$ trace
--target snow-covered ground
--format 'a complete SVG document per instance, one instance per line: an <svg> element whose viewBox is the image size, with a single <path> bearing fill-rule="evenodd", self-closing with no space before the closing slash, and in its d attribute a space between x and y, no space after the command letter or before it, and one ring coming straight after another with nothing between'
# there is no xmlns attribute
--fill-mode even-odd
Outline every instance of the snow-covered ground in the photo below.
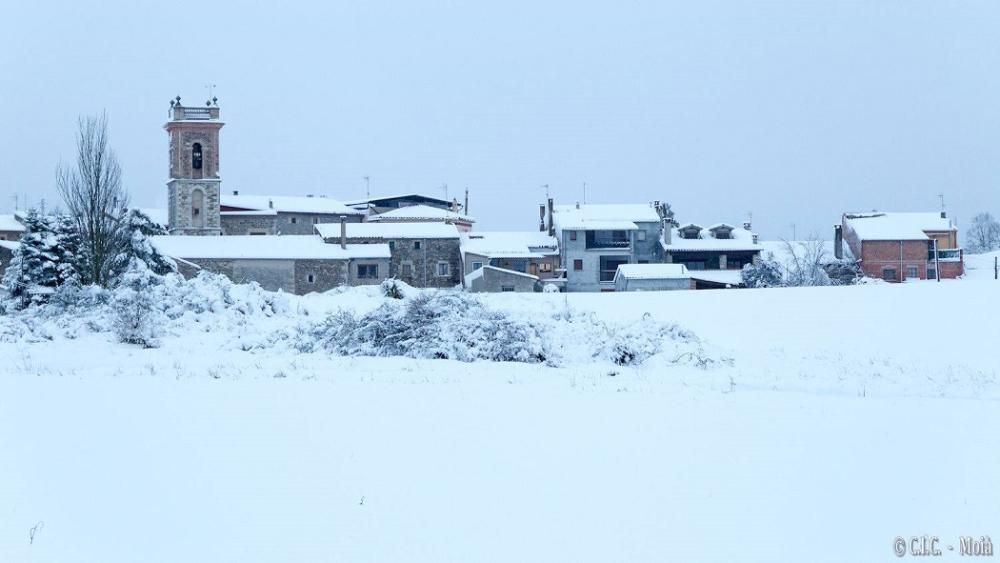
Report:
<svg viewBox="0 0 1000 563"><path fill-rule="evenodd" d="M342 358L324 352L302 353L270 337L343 308L364 313L384 301L373 288L295 298L269 316L184 315L153 350L125 345L64 320L20 338L0 331L0 495L0 561L734 561L891 561L895 536L936 535L958 548L958 535L1000 535L1000 435L997 284L990 279L900 285L618 294L504 294L483 296L484 303L524 320L569 312L624 326L647 315L695 332L709 364L677 360L672 349L638 366L621 367L601 358L568 358L560 365L389 358ZM600 343L573 342L569 331L562 343L569 348Z"/></svg>

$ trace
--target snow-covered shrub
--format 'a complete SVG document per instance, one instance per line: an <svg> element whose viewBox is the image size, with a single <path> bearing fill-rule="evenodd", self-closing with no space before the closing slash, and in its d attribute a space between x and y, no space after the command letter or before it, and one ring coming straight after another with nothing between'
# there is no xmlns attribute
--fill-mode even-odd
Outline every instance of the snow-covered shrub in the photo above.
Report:
<svg viewBox="0 0 1000 563"><path fill-rule="evenodd" d="M757 288L780 287L783 283L781 265L774 259L773 254L769 254L766 258L761 258L758 262L745 265L742 270L741 275L742 284L749 288Z"/></svg>
<svg viewBox="0 0 1000 563"><path fill-rule="evenodd" d="M156 287L162 283L161 278L151 271L144 262L138 259L132 259L128 268L120 277L118 286L113 291L110 303L113 316L113 329L120 342L140 345L148 348L159 346L158 337L162 329L163 315L156 302Z"/></svg>
<svg viewBox="0 0 1000 563"><path fill-rule="evenodd" d="M791 242L785 241L785 250L787 255L785 285L792 287L813 286L831 286L831 281L827 273L824 269L824 265L828 262L826 249L822 240L814 238L807 241Z"/></svg>
<svg viewBox="0 0 1000 563"><path fill-rule="evenodd" d="M552 283L545 283L542 288L542 293L559 293L560 291L556 285Z"/></svg>
<svg viewBox="0 0 1000 563"><path fill-rule="evenodd" d="M824 269L830 280L832 285L852 285L857 284L859 279L864 275L858 263L853 260L837 260L824 264Z"/></svg>
<svg viewBox="0 0 1000 563"><path fill-rule="evenodd" d="M535 363L545 361L547 354L544 338L533 324L513 318L504 313L488 309L477 299L462 293L441 291L422 293L410 299L388 301L373 311L360 316L342 310L302 335L299 346L303 350L312 350L315 345L340 355L355 356L397 356L436 359L511 361Z"/></svg>
<svg viewBox="0 0 1000 563"><path fill-rule="evenodd" d="M681 329L677 325L667 324L656 321L647 313L641 320L625 325L608 327L608 336L601 351L603 357L618 365L637 365L662 352L666 343L673 341L696 341L696 337L688 331Z"/></svg>
<svg viewBox="0 0 1000 563"><path fill-rule="evenodd" d="M394 299L403 299L406 294L406 290L410 288L406 283L393 278L388 278L381 283L382 294L386 297Z"/></svg>

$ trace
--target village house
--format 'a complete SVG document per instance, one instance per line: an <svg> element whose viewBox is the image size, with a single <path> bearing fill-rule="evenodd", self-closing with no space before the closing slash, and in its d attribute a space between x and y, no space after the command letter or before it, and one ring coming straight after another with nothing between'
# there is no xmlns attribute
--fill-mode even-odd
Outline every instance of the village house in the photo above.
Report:
<svg viewBox="0 0 1000 563"><path fill-rule="evenodd" d="M467 287L473 292L540 291L543 283L550 283L560 287L566 282L556 273L559 269L559 252L557 239L544 232L482 232L464 233L460 242Z"/></svg>
<svg viewBox="0 0 1000 563"><path fill-rule="evenodd" d="M6 240L0 240L0 276L1 278L10 264L13 257L13 253L18 247L20 243L18 242Z"/></svg>
<svg viewBox="0 0 1000 563"><path fill-rule="evenodd" d="M188 278L203 270L223 275L237 283L257 282L265 289L273 291L280 290L298 295L314 292L321 292L345 285L369 285L381 283L389 267L390 252L387 244L327 244L319 235L255 236L251 235L216 237L167 236L150 237L151 243L160 253L177 260L180 272Z"/></svg>
<svg viewBox="0 0 1000 563"><path fill-rule="evenodd" d="M660 241L664 262L684 265L698 289L707 289L737 287L742 283L741 273L743 266L758 262L762 250L756 234L752 232L750 222L744 222L740 228L726 223L717 223L706 228L696 223L688 223L663 229Z"/></svg>
<svg viewBox="0 0 1000 563"><path fill-rule="evenodd" d="M540 205L541 229L557 239L560 255L561 273L565 274L565 291L614 291L614 276L621 264L639 264L660 262L662 253L659 242L664 208L657 202L646 204L590 204L554 205L550 198L548 206Z"/></svg>
<svg viewBox="0 0 1000 563"><path fill-rule="evenodd" d="M463 285L460 234L454 225L439 223L349 223L345 221L339 224L315 224L316 232L328 243L354 245L376 244L387 245L391 258L388 264L388 271L380 274L384 278L397 278L415 287L449 288Z"/></svg>
<svg viewBox="0 0 1000 563"><path fill-rule="evenodd" d="M25 229L17 214L0 214L0 241L18 241L23 233Z"/></svg>
<svg viewBox="0 0 1000 563"><path fill-rule="evenodd" d="M449 210L422 204L402 207L367 217L367 221L373 223L441 223L453 225L461 232L469 232L475 222L474 218Z"/></svg>
<svg viewBox="0 0 1000 563"><path fill-rule="evenodd" d="M865 213L844 213L840 225L835 226L834 239L834 251L837 258L843 258L845 243L866 276L882 279L891 282L922 279L947 279L959 277L964 274L964 260L963 251L958 245L958 229L944 212L934 213L869 212Z"/></svg>
<svg viewBox="0 0 1000 563"><path fill-rule="evenodd" d="M658 291L695 289L695 281L683 264L664 264L623 264L619 266L614 279L615 291Z"/></svg>
<svg viewBox="0 0 1000 563"><path fill-rule="evenodd" d="M322 223L339 223L341 216L346 217L349 222L362 222L366 213L350 207L336 200L321 196L310 196L241 195L235 190L231 195L222 194L220 208L222 235L305 235L314 234L314 225Z"/></svg>

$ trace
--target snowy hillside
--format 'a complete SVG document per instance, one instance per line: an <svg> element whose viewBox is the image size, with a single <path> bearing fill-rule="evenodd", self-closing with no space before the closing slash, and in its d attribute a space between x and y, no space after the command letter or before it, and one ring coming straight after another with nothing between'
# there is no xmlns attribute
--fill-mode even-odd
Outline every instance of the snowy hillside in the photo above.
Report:
<svg viewBox="0 0 1000 563"><path fill-rule="evenodd" d="M374 287L300 298L216 287L174 297L157 349L125 345L97 326L104 309L42 319L0 318L0 561L805 561L892 561L894 537L933 533L956 545L958 535L997 534L1000 468L997 358L992 346L1000 339L998 287L992 280L919 284L631 294L494 294L479 298L489 317L538 330L545 361L501 362L385 357L345 357L325 346L304 347L331 313L348 309L356 322L390 306ZM609 351L618 339L642 343L651 354L624 366Z"/></svg>

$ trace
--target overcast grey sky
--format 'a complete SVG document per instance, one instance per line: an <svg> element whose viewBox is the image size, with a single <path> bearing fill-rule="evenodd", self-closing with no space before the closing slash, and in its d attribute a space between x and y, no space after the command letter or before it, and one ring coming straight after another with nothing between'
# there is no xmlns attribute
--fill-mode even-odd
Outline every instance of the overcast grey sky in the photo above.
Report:
<svg viewBox="0 0 1000 563"><path fill-rule="evenodd" d="M0 76L4 107L0 151L0 210L10 210L14 192L56 201L52 174L59 159L71 159L76 116L108 110L116 148L134 201L141 206L165 206L168 142L163 128L170 98L180 94L188 105L207 99L205 84L215 84L225 122L221 153L222 189L263 194L324 194L343 200L365 194L363 176L370 175L373 193L438 192L445 182L453 196L470 187L470 209L482 229L534 229L546 182L559 203L581 200L585 181L590 202L670 201L681 221L741 222L749 211L765 239L815 232L827 237L842 210L938 210L940 192L963 228L973 213L984 208L1000 214L998 159L1000 148L1000 1L885 1L509 2L321 2L241 3L166 1L150 2L9 2L0 21Z"/></svg>

